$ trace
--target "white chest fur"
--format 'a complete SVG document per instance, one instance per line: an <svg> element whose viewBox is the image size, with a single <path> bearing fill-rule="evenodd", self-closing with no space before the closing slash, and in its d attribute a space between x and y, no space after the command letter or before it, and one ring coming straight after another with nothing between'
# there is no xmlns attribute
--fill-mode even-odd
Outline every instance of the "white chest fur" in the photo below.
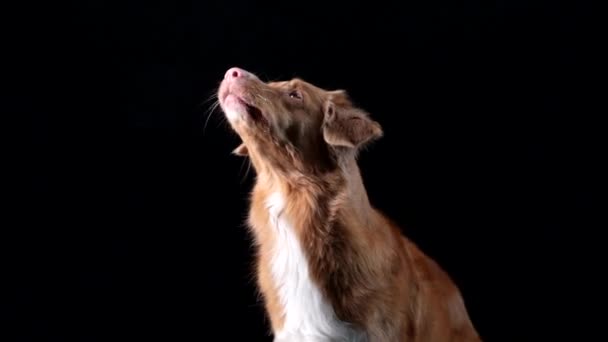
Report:
<svg viewBox="0 0 608 342"><path fill-rule="evenodd" d="M274 251L271 268L274 282L285 313L283 328L275 334L275 341L310 342L345 341L363 341L362 337L336 318L334 310L311 279L307 260L291 223L283 212L285 205L284 197L279 193L275 193L268 197L266 204L269 211L270 223L275 234L275 240Z"/></svg>

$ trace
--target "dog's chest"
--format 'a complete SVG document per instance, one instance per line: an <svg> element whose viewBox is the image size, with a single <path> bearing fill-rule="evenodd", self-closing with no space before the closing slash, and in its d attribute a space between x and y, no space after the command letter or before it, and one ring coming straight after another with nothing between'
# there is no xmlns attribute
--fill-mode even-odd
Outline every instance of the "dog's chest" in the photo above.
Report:
<svg viewBox="0 0 608 342"><path fill-rule="evenodd" d="M271 271L273 280L284 311L284 323L281 331L275 332L278 341L287 338L291 341L354 341L359 339L354 336L355 332L348 328L347 324L338 320L331 305L324 297L317 285L312 280L308 261L290 219L284 214L285 204L284 197L279 193L275 193L267 198L266 205L269 215L270 225L274 235L274 242L271 261Z"/></svg>

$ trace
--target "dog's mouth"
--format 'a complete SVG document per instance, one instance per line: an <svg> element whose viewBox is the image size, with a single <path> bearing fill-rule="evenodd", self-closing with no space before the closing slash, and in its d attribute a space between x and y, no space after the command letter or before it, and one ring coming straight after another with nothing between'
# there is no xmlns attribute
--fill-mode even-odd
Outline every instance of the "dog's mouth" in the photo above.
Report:
<svg viewBox="0 0 608 342"><path fill-rule="evenodd" d="M256 123L263 124L268 124L267 120L260 109L259 108L241 100L243 103L246 109L246 111L250 118Z"/></svg>
<svg viewBox="0 0 608 342"><path fill-rule="evenodd" d="M241 91L237 92L226 89L226 91L221 91L220 98L220 102L223 109L228 111L227 114L230 118L231 115L236 115L250 124L255 126L266 127L270 126L270 121L261 108L252 101L252 96Z"/></svg>

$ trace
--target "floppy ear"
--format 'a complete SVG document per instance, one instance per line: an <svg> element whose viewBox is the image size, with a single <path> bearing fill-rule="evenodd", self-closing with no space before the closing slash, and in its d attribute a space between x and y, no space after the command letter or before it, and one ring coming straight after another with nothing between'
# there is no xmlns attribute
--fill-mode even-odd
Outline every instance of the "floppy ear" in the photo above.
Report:
<svg viewBox="0 0 608 342"><path fill-rule="evenodd" d="M333 100L327 100L324 106L323 136L326 142L331 145L353 148L358 148L371 141L379 138L383 136L383 129L379 123L369 118L369 116L364 110L347 105L337 105Z"/></svg>
<svg viewBox="0 0 608 342"><path fill-rule="evenodd" d="M248 150L245 144L243 143L242 143L235 149L234 149L232 153L235 155L240 156L247 156L248 154Z"/></svg>

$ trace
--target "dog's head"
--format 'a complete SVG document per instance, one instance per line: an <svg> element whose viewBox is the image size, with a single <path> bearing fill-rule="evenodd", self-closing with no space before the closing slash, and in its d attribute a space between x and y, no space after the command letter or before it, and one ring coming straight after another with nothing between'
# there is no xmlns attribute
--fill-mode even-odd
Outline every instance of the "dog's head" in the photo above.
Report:
<svg viewBox="0 0 608 342"><path fill-rule="evenodd" d="M265 83L255 75L239 68L231 68L226 73L219 88L218 95L220 105L234 131L240 136L243 142L235 151L236 154L254 157L254 167L259 168L262 164L285 171L316 172L330 168L343 157L354 156L362 146L382 136L383 132L381 125L370 118L367 112L353 105L345 91L341 90L329 91L297 78L287 81Z"/></svg>

